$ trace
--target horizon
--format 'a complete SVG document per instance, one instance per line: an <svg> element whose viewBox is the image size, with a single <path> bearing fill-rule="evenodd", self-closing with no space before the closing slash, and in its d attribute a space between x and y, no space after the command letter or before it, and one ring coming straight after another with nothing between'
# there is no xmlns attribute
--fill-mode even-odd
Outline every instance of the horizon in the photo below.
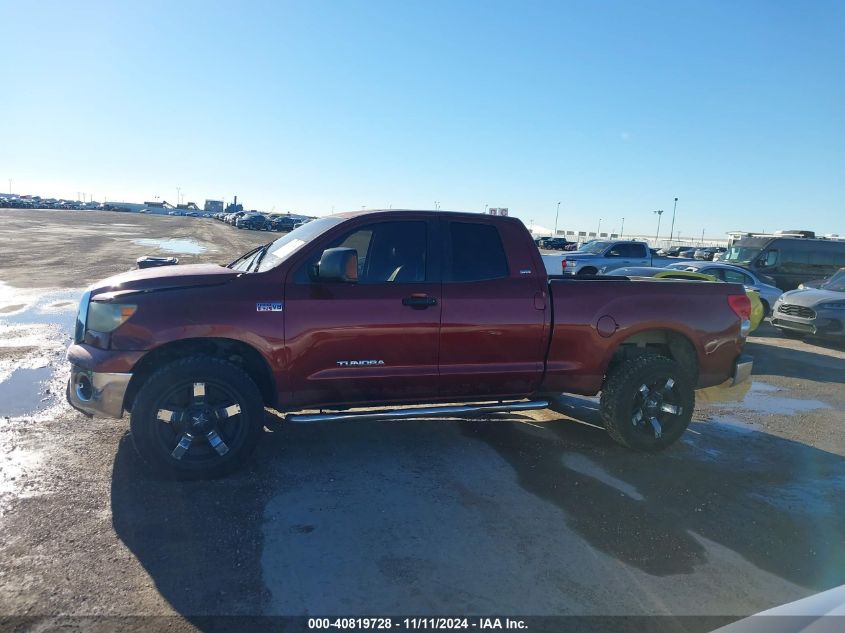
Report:
<svg viewBox="0 0 845 633"><path fill-rule="evenodd" d="M138 7L101 4L3 5L5 23L19 25L5 33L0 49L8 63L5 74L3 147L0 151L0 186L35 195L68 199L83 192L99 201L231 201L235 193L247 209L320 215L363 208L439 208L483 212L485 207L506 207L526 224L554 228L557 201L561 201L558 229L593 231L599 219L631 234L655 234L662 209L661 235L668 235L674 197L679 197L675 233L716 237L735 230L810 229L821 235L845 233L843 82L830 79L845 76L845 5L827 0L802 6L761 2L684 5L662 2L592 4L588 2L507 4L391 3L382 1L219 4L155 2Z"/></svg>

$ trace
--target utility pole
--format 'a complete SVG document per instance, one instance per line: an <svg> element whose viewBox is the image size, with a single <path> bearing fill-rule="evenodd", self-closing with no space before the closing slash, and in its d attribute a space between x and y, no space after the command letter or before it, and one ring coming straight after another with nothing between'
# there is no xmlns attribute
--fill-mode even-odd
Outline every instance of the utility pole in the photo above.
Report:
<svg viewBox="0 0 845 633"><path fill-rule="evenodd" d="M623 238L624 232L624 223L625 219L623 216L621 226L619 238Z"/></svg>
<svg viewBox="0 0 845 633"><path fill-rule="evenodd" d="M557 236L558 219L559 215L559 211L561 202L559 201L557 204L555 220L553 236Z"/></svg>
<svg viewBox="0 0 845 633"><path fill-rule="evenodd" d="M655 239L655 247L657 244L657 242L659 238L659 233L660 223L661 217L664 211L662 210L655 210L657 211L652 212L658 215L658 220L657 231Z"/></svg>
<svg viewBox="0 0 845 633"><path fill-rule="evenodd" d="M671 244L673 232L674 232L674 224L677 205L678 199L678 197L675 197L674 200L673 212L671 225L670 232L670 244Z"/></svg>

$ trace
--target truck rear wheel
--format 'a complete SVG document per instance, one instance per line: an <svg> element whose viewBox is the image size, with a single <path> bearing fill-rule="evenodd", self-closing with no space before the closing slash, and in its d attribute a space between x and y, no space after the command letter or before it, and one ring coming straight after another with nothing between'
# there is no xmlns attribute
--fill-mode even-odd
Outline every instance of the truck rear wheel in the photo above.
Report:
<svg viewBox="0 0 845 633"><path fill-rule="evenodd" d="M194 356L167 364L151 375L139 390L132 408L130 427L135 448L145 462L157 471L178 478L208 478L224 475L242 466L254 449L262 431L264 414L262 397L256 385L244 371L232 364L212 357Z"/></svg>
<svg viewBox="0 0 845 633"><path fill-rule="evenodd" d="M607 376L600 400L600 411L606 430L617 443L632 449L644 451L658 451L664 449L679 439L689 425L695 404L694 386L687 372L676 362L662 356L650 355L636 357L625 361L615 367Z"/></svg>

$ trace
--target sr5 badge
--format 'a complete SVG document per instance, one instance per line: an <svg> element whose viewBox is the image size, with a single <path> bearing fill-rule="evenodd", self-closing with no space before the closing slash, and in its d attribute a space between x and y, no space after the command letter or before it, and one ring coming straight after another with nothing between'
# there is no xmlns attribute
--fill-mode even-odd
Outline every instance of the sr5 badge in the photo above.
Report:
<svg viewBox="0 0 845 633"><path fill-rule="evenodd" d="M280 302L257 302L256 307L257 312L278 311L283 311L283 303L279 301Z"/></svg>

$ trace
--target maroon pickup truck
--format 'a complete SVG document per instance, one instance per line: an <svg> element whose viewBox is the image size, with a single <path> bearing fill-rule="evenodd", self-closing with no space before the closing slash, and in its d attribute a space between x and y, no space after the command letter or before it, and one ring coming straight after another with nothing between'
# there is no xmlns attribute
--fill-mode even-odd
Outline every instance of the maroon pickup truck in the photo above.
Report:
<svg viewBox="0 0 845 633"><path fill-rule="evenodd" d="M751 308L742 285L610 278L549 278L529 233L518 219L463 213L395 210L337 215L316 219L225 266L208 264L171 266L130 271L95 284L83 295L69 357L72 368L67 397L74 407L90 415L119 418L129 411L132 437L140 455L153 466L184 477L221 475L244 462L262 435L265 406L286 413L286 421L295 422L522 410L548 407L550 398L563 392L601 396L601 413L608 432L619 443L638 450L659 450L678 440L692 418L695 389L748 378L752 360L742 354Z"/></svg>

